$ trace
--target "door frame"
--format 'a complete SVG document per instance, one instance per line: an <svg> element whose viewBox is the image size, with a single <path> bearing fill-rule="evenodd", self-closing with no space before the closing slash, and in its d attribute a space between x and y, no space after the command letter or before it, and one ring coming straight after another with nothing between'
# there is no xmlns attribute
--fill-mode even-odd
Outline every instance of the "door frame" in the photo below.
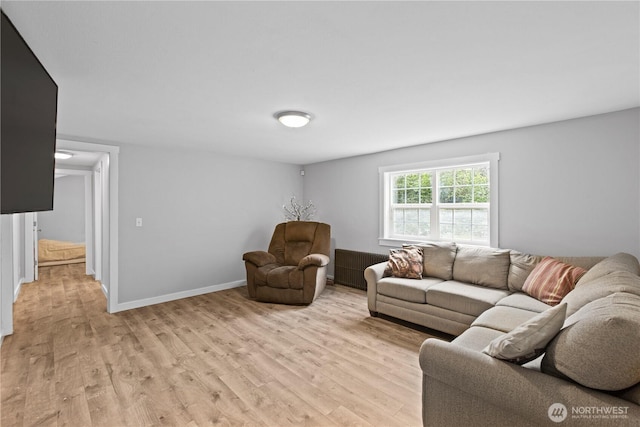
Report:
<svg viewBox="0 0 640 427"><path fill-rule="evenodd" d="M99 279L104 293L107 299L107 312L112 313L118 311L118 240L119 225L118 220L119 198L119 153L120 147L116 146L61 139L57 139L57 149L75 150L88 152L103 153L100 174L102 178L102 191L101 205L102 222L101 263L101 275Z"/></svg>
<svg viewBox="0 0 640 427"><path fill-rule="evenodd" d="M24 214L25 252L24 256L25 262L25 282L28 283L32 282L37 279L37 232L36 228L37 222L37 212L28 212Z"/></svg>

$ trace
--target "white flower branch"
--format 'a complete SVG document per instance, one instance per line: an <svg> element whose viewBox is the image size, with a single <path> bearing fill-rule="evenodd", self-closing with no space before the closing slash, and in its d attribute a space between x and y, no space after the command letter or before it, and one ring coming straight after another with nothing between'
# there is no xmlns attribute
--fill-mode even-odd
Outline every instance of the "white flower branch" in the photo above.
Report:
<svg viewBox="0 0 640 427"><path fill-rule="evenodd" d="M316 213L316 209L311 201L306 205L302 205L297 202L295 196L292 196L290 200L289 206L283 205L284 214L287 221L304 221L308 220L313 219Z"/></svg>

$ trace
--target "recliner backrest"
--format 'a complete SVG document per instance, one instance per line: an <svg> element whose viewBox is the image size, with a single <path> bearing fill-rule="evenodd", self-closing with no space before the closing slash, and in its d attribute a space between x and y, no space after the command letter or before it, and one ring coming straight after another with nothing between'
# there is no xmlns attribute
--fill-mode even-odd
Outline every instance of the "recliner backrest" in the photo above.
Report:
<svg viewBox="0 0 640 427"><path fill-rule="evenodd" d="M277 225L271 240L268 251L276 257L277 263L284 265L297 265L301 259L310 254L315 253L323 254L329 256L330 248L330 227L328 224L308 221L292 221Z"/></svg>

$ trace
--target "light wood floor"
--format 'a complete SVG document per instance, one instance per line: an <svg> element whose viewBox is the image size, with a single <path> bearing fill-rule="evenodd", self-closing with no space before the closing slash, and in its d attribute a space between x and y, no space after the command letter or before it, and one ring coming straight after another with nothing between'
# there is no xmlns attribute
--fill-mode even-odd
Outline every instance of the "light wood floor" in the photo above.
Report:
<svg viewBox="0 0 640 427"><path fill-rule="evenodd" d="M15 335L5 337L1 350L1 426L141 426L146 425L191 426L221 425L226 426L421 426L421 375L417 355L420 344L430 335L382 319L368 317L365 292L341 286L330 286L310 307L294 307L260 303L249 300L244 287L110 315L105 312L106 301L98 283L83 275L84 264L41 268L40 281L24 285L14 308Z"/></svg>

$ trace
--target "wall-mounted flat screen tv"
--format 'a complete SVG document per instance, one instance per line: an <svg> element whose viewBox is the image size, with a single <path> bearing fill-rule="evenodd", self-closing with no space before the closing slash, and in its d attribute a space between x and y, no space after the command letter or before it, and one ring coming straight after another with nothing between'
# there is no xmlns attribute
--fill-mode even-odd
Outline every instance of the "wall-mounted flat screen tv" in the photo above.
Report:
<svg viewBox="0 0 640 427"><path fill-rule="evenodd" d="M2 11L1 22L0 95L1 99L0 172L0 210L2 214L53 210L53 202L57 107L57 85L21 36L7 16Z"/></svg>

